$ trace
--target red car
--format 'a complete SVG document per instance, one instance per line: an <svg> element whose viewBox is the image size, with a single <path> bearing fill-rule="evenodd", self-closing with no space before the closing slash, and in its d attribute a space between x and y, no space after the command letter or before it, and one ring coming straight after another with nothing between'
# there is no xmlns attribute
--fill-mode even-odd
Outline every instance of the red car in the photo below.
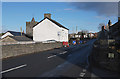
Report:
<svg viewBox="0 0 120 79"><path fill-rule="evenodd" d="M63 42L63 46L65 47L69 47L69 43L67 42Z"/></svg>

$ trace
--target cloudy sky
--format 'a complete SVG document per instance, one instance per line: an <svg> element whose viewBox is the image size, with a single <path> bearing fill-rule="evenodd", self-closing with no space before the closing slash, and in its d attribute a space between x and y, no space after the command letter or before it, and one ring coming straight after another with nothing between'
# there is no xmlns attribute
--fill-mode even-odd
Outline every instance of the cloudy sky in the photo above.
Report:
<svg viewBox="0 0 120 79"><path fill-rule="evenodd" d="M52 15L52 19L55 20L60 23L66 27L70 29L70 33L75 32L76 26L78 27L78 31L83 30L87 30L97 32L99 31L98 28L99 23L103 23L107 24L107 23L109 19L111 20L113 24L116 22L117 22L118 12L118 3L116 2L3 2L2 5L2 24L3 30L4 32L8 30L19 31L20 31L20 29L21 25L25 32L26 29L26 21L31 21L32 17L34 17L37 22L41 21L44 17L44 13L51 13Z"/></svg>

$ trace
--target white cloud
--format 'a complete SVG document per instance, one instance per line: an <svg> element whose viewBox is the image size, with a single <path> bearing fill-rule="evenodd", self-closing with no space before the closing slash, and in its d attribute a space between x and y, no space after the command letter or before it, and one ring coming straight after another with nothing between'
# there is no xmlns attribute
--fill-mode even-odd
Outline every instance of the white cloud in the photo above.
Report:
<svg viewBox="0 0 120 79"><path fill-rule="evenodd" d="M100 19L105 20L106 18L107 17L100 16L96 16L94 17Z"/></svg>

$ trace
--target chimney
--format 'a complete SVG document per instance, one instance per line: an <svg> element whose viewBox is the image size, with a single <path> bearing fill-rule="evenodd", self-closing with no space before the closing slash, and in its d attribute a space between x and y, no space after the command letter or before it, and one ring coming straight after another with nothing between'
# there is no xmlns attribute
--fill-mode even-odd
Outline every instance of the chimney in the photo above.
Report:
<svg viewBox="0 0 120 79"><path fill-rule="evenodd" d="M120 17L118 17L118 22L120 22Z"/></svg>
<svg viewBox="0 0 120 79"><path fill-rule="evenodd" d="M113 25L112 24L111 20L109 20L108 25L109 26Z"/></svg>
<svg viewBox="0 0 120 79"><path fill-rule="evenodd" d="M105 26L102 26L102 31L106 30L105 29Z"/></svg>
<svg viewBox="0 0 120 79"><path fill-rule="evenodd" d="M45 13L44 16L44 18L48 17L47 18L51 19L51 14L49 13Z"/></svg>

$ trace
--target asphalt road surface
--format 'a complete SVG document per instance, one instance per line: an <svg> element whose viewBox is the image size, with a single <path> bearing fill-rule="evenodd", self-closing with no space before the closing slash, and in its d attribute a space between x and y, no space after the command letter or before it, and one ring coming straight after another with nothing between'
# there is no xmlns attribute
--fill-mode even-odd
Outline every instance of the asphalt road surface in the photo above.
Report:
<svg viewBox="0 0 120 79"><path fill-rule="evenodd" d="M5 59L2 62L2 69L1 73L3 76L4 77L34 77L38 78L45 77L70 77L81 78L88 77L86 78L97 77L99 76L96 76L104 72L99 72L99 69L95 68L95 67L91 69L90 64L88 58L88 57L92 51L92 46L95 40L93 39L84 44L78 45L71 45L70 47L64 48L60 48L47 51L37 53L26 55L24 55L16 57ZM93 74L97 72L99 73L97 74ZM108 73L110 72L106 72ZM108 75L110 74L106 74Z"/></svg>

